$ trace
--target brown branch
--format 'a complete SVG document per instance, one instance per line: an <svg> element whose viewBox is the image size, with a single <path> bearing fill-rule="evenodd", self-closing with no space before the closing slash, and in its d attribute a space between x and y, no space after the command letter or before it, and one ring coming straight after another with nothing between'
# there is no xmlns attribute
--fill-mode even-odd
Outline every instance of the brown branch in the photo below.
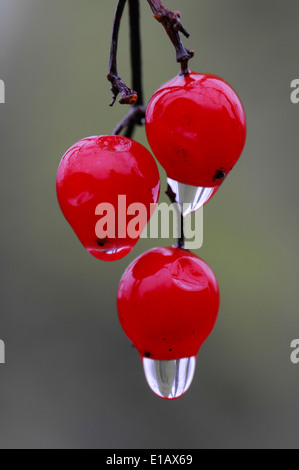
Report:
<svg viewBox="0 0 299 470"><path fill-rule="evenodd" d="M188 38L189 34L183 26L180 19L180 12L177 11L173 12L167 8L165 6L160 0L147 0L156 20L162 24L175 48L176 52L176 56L177 62L181 63L182 74L187 75L189 71L188 67L188 63L190 59L194 56L194 51L186 49L183 44L180 37L180 33L181 33Z"/></svg>
<svg viewBox="0 0 299 470"><path fill-rule="evenodd" d="M167 189L165 193L169 198L171 203L174 204L177 212L178 220L179 235L177 243L175 247L186 250L185 244L184 223L184 218L183 214L179 208L179 205L177 201L177 196L173 191L169 184L168 185Z"/></svg>
<svg viewBox="0 0 299 470"><path fill-rule="evenodd" d="M113 106L119 93L121 95L120 104L127 104L132 105L136 103L138 99L138 93L126 86L123 80L119 77L117 69L117 58L118 40L121 20L126 3L127 0L119 0L118 3L115 14L112 34L110 56L109 72L107 76L112 85L111 90L113 94L113 99L109 106Z"/></svg>
<svg viewBox="0 0 299 470"><path fill-rule="evenodd" d="M142 72L141 44L140 21L140 9L139 0L129 0L129 12L130 34L131 60L133 86L136 91L137 98L136 103L134 103L126 117L117 125L113 132L114 135L118 135L125 129L124 135L130 139L132 136L136 125L143 125L145 121L145 116L146 110L143 103Z"/></svg>
<svg viewBox="0 0 299 470"><path fill-rule="evenodd" d="M136 125L140 125L140 126L144 124L146 110L144 106L142 105L137 105L139 106L133 105L129 113L125 117L116 127L113 132L112 135L118 135L125 129L127 130L126 131L124 135L129 138L131 138L133 134Z"/></svg>
<svg viewBox="0 0 299 470"><path fill-rule="evenodd" d="M143 101L142 78L141 42L140 25L140 9L139 0L128 0L129 6L130 31L131 45L131 61L133 86L134 90L130 89L118 75L117 64L117 56L119 32L122 17L127 0L118 0L118 3L115 14L112 35L110 55L109 73L107 77L112 85L111 90L113 94L113 98L110 107L114 104L118 95L121 94L120 103L132 105L131 109L127 115L116 127L113 132L114 135L118 135L125 130L124 134L127 138L132 136L136 125L143 125L145 120L145 115L146 111ZM177 60L181 64L182 74L187 76L189 72L188 63L195 53L185 48L180 39L180 33L189 38L189 34L183 26L180 20L180 13L176 11L174 12L166 8L160 0L147 0L154 14L154 16L164 27L175 48Z"/></svg>
<svg viewBox="0 0 299 470"><path fill-rule="evenodd" d="M140 17L140 4L139 0L129 0L129 15L130 37L131 62L132 78L132 83L134 90L136 90L138 97L136 105L143 105L143 97L142 74L142 61L141 40Z"/></svg>

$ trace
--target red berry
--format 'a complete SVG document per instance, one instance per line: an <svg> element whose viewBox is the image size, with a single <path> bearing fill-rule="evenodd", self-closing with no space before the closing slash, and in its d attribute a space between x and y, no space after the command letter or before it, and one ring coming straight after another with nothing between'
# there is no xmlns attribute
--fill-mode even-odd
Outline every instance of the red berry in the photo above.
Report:
<svg viewBox="0 0 299 470"><path fill-rule="evenodd" d="M197 355L202 344L212 331L218 314L219 304L219 291L216 277L207 264L193 253L176 248L155 248L138 257L126 270L120 283L117 302L120 322L126 334L133 343L141 356L160 361L190 358Z"/></svg>
<svg viewBox="0 0 299 470"><path fill-rule="evenodd" d="M215 76L190 72L188 76L177 76L157 90L149 103L146 115L146 129L148 140L154 154L167 173L168 177L182 183L195 186L212 188L220 185L239 159L245 144L246 136L246 116L242 105L236 93L224 80Z"/></svg>
<svg viewBox="0 0 299 470"><path fill-rule="evenodd" d="M154 159L145 147L130 139L119 136L96 136L83 139L71 147L63 157L59 166L57 177L57 192L59 204L64 215L89 253L101 260L112 261L122 258L130 252L137 242L151 215L159 197L160 185L159 173ZM97 206L103 203L112 204L115 214L113 220L115 224L115 233L99 239L95 229L100 217L96 213ZM143 225L138 227L139 237L131 238L121 222L125 216L128 224L136 215L126 215L127 208L133 203L141 203L146 207L147 215ZM119 196L126 196L126 206L118 210Z"/></svg>

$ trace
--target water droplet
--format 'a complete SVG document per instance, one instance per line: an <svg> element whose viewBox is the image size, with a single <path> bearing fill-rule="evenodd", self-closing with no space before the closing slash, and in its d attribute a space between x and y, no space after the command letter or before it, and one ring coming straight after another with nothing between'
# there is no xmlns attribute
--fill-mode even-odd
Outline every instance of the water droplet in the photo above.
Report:
<svg viewBox="0 0 299 470"><path fill-rule="evenodd" d="M88 252L93 256L99 259L107 261L115 261L123 258L129 254L132 248L133 247L123 247L112 249L106 249L100 246L96 249L91 248L87 248Z"/></svg>
<svg viewBox="0 0 299 470"><path fill-rule="evenodd" d="M172 399L178 398L184 394L191 385L194 375L196 363L196 357L195 356L188 358L184 358L176 360L155 360L148 358L143 358L143 366L147 382L154 393L163 398L171 400Z"/></svg>
<svg viewBox="0 0 299 470"><path fill-rule="evenodd" d="M214 195L218 189L218 187L207 188L201 187L197 187L184 184L176 181L172 179L168 178L167 180L168 184L173 192L176 196L176 202L179 204L180 210L184 217L197 210L203 206Z"/></svg>
<svg viewBox="0 0 299 470"><path fill-rule="evenodd" d="M125 247L123 248L114 249L108 250L100 250L107 255L113 255L123 252L121 251L128 249Z"/></svg>

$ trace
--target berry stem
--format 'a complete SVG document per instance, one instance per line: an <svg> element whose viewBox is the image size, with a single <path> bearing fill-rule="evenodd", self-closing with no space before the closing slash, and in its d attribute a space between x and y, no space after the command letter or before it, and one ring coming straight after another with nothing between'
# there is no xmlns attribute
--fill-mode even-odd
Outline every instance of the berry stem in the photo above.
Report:
<svg viewBox="0 0 299 470"><path fill-rule="evenodd" d="M187 249L185 247L185 243L184 226L184 217L182 213L179 214L180 218L180 235L177 242L177 248L183 249Z"/></svg>
<svg viewBox="0 0 299 470"><path fill-rule="evenodd" d="M124 132L125 137L131 138L133 134L136 125L143 125L145 117L145 107L142 105L134 105L126 116L121 121L115 128L112 133L112 135L119 135L126 128L125 134Z"/></svg>
<svg viewBox="0 0 299 470"><path fill-rule="evenodd" d="M117 67L117 58L118 40L121 21L124 10L127 0L119 0L116 10L114 19L112 35L111 43L110 56L109 72L107 76L112 85L111 90L113 94L112 103L111 101L110 106L113 106L119 93L121 95L120 104L135 104L138 98L137 93L133 90L127 87L123 80L119 77Z"/></svg>
<svg viewBox="0 0 299 470"><path fill-rule="evenodd" d="M114 18L110 52L109 72L107 76L112 85L111 89L113 96L110 106L113 106L119 94L121 94L119 104L130 104L132 107L128 114L114 129L113 134L118 135L125 129L124 135L127 137L132 137L136 125L143 125L146 111L143 100L142 75L141 37L140 26L140 0L128 0L129 6L130 29L131 43L131 58L133 89L130 89L120 77L118 73L117 64L117 55L120 26L124 10L127 0L118 0L117 6ZM175 48L177 60L181 65L181 73L186 77L189 72L188 62L194 56L194 52L185 48L181 41L180 34L181 33L188 38L189 34L183 26L180 19L180 12L176 11L174 12L165 7L161 0L147 0L155 18L162 24Z"/></svg>
<svg viewBox="0 0 299 470"><path fill-rule="evenodd" d="M129 112L125 117L116 127L113 132L113 135L118 135L125 129L124 135L130 139L132 136L136 125L143 125L144 123L146 109L145 109L143 101L142 70L141 40L140 23L140 9L139 0L128 0L129 6L130 41L131 55L132 79L134 91L134 102L127 103L133 105L132 106ZM111 59L110 64L112 64L112 70L117 72L116 65L116 58L117 50L113 45L111 48Z"/></svg>
<svg viewBox="0 0 299 470"><path fill-rule="evenodd" d="M186 49L183 44L180 37L181 32L185 37L189 38L189 34L183 26L180 19L181 15L179 11L172 11L165 7L161 0L147 0L156 20L162 24L175 48L176 52L176 56L177 62L181 64L181 73L185 76L187 76L189 72L188 62L194 55L194 51Z"/></svg>
<svg viewBox="0 0 299 470"><path fill-rule="evenodd" d="M186 249L185 246L184 224L184 217L180 209L176 199L176 195L171 188L169 184L167 188L166 194L169 198L172 204L174 204L176 208L177 212L178 219L179 235L177 243L175 246L178 248L182 249Z"/></svg>
<svg viewBox="0 0 299 470"><path fill-rule="evenodd" d="M136 104L141 106L143 103L143 96L142 73L142 60L141 41L140 18L140 7L139 0L129 0L129 12L130 34L131 59L133 88L136 90L138 96Z"/></svg>

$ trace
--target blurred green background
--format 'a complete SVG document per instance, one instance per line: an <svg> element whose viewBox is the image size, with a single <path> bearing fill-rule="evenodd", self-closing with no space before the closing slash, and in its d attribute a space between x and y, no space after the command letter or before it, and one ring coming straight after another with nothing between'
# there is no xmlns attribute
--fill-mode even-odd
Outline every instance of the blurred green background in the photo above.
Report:
<svg viewBox="0 0 299 470"><path fill-rule="evenodd" d="M116 0L0 0L0 77L6 83L6 104L0 105L1 306L0 337L6 344L6 365L0 365L0 448L181 448L298 448L298 417L299 367L290 362L290 341L299 337L298 304L298 173L298 137L299 107L290 102L290 82L298 76L299 4L297 0L166 0L168 8L182 11L183 24L192 33L184 45L197 51L191 66L194 71L220 75L234 87L242 99L248 118L248 141L242 158L221 189L204 209L204 246L196 252L212 267L219 281L222 300L218 322L213 333L200 352L193 384L185 397L173 402L166 402L156 397L146 385L139 357L123 333L117 319L116 296L119 280L126 267L135 257L156 244L167 246L167 240L142 240L128 258L116 263L101 263L87 254L62 216L56 200L55 177L61 155L76 141L86 136L109 133L126 112L122 106L108 107L111 97L106 79L112 22ZM178 72L173 49L163 29L153 18L146 1L142 0L142 19L145 93L147 101L157 87ZM119 72L130 83L127 13L123 22L119 55ZM146 145L144 129L139 129L135 139ZM163 189L166 183L164 171L160 168Z"/></svg>

